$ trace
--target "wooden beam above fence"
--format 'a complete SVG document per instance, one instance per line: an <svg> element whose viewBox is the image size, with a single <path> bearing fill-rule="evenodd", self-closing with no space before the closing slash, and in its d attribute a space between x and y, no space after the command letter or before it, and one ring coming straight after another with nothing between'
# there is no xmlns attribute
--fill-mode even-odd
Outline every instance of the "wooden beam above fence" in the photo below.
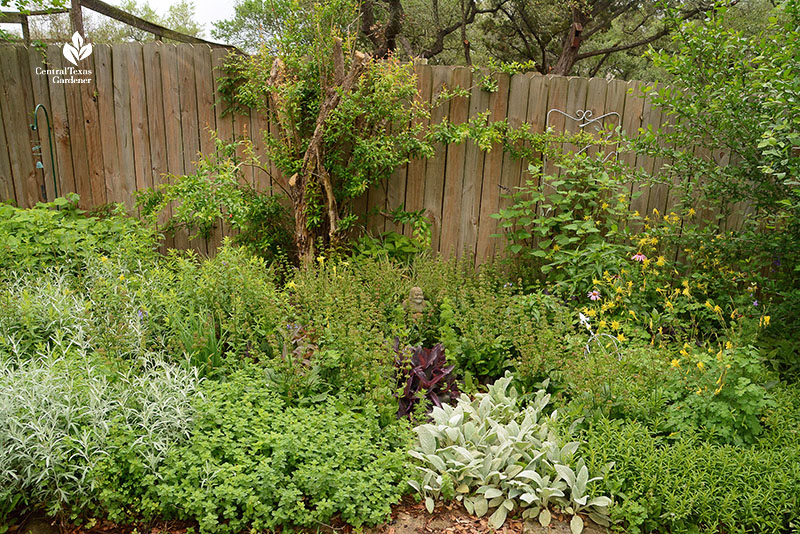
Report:
<svg viewBox="0 0 800 534"><path fill-rule="evenodd" d="M179 42L195 44L204 44L214 47L235 48L231 46L213 42L189 35L178 32L146 20L99 0L72 0L73 3L114 19L144 31L151 33L159 38L164 38Z"/></svg>

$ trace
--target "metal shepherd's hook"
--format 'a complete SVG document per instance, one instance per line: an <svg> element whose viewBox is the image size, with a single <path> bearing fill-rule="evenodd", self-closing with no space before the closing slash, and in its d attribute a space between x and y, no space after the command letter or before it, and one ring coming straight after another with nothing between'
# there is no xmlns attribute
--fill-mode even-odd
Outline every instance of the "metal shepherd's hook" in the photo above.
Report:
<svg viewBox="0 0 800 534"><path fill-rule="evenodd" d="M56 161L54 157L52 134L51 126L48 112L46 108L43 104L38 104L34 110L34 120L31 126L33 131L38 131L38 112L40 108L44 110L47 128L51 165L53 172L53 178L54 196L58 198L57 175ZM47 201L46 194L43 186L44 200ZM43 171L44 173L44 167L42 164Z"/></svg>

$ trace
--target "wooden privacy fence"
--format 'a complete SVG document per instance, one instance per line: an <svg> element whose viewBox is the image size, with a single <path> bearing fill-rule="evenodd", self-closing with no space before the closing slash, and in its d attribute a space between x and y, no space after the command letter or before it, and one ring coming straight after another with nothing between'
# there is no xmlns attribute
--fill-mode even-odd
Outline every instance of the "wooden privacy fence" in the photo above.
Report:
<svg viewBox="0 0 800 534"><path fill-rule="evenodd" d="M59 46L49 45L45 52L21 46L0 46L0 198L26 207L55 196L43 116L37 132L31 129L35 104L45 104L51 115L58 173L58 194L77 192L84 208L119 201L133 211L135 191L163 183L169 174L192 173L199 154L213 151L212 129L224 140L252 135L256 155L265 156L264 140L258 133L270 127L266 118L258 113L224 115L218 100L218 81L226 50L195 44L170 45L157 42L146 44L95 45L92 55L80 62L80 68L93 71L88 83L58 83L40 70L69 68ZM433 222L432 248L447 256L471 251L480 262L501 252L502 242L489 236L497 232L496 221L490 217L509 202L501 196L526 181L526 168L498 147L485 153L470 141L459 145L437 146L435 158L416 160L395 171L387 183L375 186L355 202L357 214L405 205L406 210L425 210ZM513 128L527 121L535 131L544 131L548 110L559 109L573 116L579 110L591 110L594 117L610 112L619 113L619 123L627 133L662 124L661 114L641 92L642 82L521 74L497 74L497 92L489 93L474 85L470 68L420 65L417 70L421 99L433 100L443 87L472 88L469 97L458 97L434 109L431 121L449 120L458 124L488 110L491 120L507 119ZM667 184L643 189L631 208L641 212L666 211L674 202L675 190ZM227 229L219 228L211 239L189 243L184 233L167 242L168 246L191 247L211 254ZM373 216L365 223L371 232L400 231L411 233L380 216ZM633 165L651 172L664 162L629 153L618 156ZM266 172L253 168L246 177L257 189L272 192L272 184ZM577 124L554 112L549 122L557 130L576 130ZM632 193L640 187L632 183Z"/></svg>

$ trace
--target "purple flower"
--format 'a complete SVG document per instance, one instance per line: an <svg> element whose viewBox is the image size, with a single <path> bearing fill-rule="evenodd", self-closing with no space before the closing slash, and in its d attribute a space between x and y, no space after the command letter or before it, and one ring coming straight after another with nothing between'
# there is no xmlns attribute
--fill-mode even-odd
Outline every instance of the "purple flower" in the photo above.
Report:
<svg viewBox="0 0 800 534"><path fill-rule="evenodd" d="M643 262L647 259L645 255L640 252L638 252L634 255L633 255L631 259L635 261L642 262Z"/></svg>
<svg viewBox="0 0 800 534"><path fill-rule="evenodd" d="M601 297L599 290L594 290L590 291L587 295L587 296L590 300L595 301L599 300Z"/></svg>
<svg viewBox="0 0 800 534"><path fill-rule="evenodd" d="M754 307L758 307L759 306L759 302L758 300L754 300L752 304L753 304Z"/></svg>

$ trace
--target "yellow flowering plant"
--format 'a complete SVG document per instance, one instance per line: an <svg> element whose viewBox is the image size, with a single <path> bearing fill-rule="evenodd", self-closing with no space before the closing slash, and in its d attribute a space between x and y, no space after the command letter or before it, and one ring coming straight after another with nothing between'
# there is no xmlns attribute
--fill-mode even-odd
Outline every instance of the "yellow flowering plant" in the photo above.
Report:
<svg viewBox="0 0 800 534"><path fill-rule="evenodd" d="M776 382L774 374L766 368L759 352L755 347L721 342L704 346L686 344L672 360L669 371L665 375L665 386L669 397L665 430L677 435L683 432L697 433L716 442L733 444L752 443L762 432L761 419L767 409L774 405L770 390Z"/></svg>

